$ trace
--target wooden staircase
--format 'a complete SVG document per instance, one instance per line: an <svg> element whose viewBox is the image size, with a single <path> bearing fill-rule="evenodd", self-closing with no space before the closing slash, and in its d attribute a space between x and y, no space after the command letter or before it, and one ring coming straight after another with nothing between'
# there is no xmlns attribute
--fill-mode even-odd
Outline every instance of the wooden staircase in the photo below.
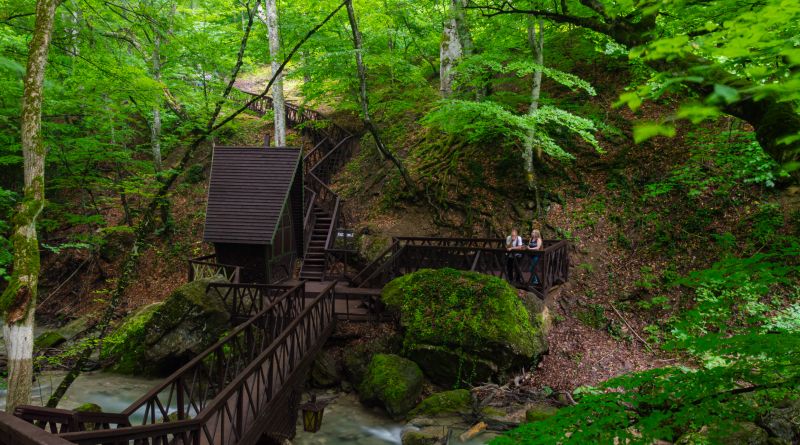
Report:
<svg viewBox="0 0 800 445"><path fill-rule="evenodd" d="M324 280L325 269L326 265L326 245L332 221L331 215L326 211L316 205L313 210L315 218L314 226L299 275L301 280L318 281Z"/></svg>

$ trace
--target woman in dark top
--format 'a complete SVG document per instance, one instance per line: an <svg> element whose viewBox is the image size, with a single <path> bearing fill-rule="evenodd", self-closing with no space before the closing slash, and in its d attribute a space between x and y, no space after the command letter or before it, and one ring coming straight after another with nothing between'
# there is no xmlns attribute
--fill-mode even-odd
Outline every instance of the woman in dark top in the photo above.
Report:
<svg viewBox="0 0 800 445"><path fill-rule="evenodd" d="M531 233L531 237L527 247L528 247L528 250L541 250L543 247L543 241L539 230L534 229ZM530 286L538 285L540 281L536 273L536 267L539 260L539 255L531 255L531 262L529 271L531 275L530 282Z"/></svg>

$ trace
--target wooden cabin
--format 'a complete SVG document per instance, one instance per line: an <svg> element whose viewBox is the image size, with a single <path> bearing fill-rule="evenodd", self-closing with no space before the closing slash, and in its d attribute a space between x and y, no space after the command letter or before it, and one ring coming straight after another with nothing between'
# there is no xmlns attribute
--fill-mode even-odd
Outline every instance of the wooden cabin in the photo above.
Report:
<svg viewBox="0 0 800 445"><path fill-rule="evenodd" d="M274 283L292 277L295 261L303 252L303 179L301 150L288 148L242 147L230 147L216 146L213 151L205 226L203 240L214 245L217 264L241 266L240 283Z"/></svg>

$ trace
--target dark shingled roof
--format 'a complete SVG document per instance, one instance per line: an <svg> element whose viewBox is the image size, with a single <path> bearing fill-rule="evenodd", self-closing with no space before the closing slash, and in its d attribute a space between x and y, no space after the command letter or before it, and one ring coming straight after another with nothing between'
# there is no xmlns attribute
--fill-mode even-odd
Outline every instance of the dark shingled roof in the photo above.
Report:
<svg viewBox="0 0 800 445"><path fill-rule="evenodd" d="M251 147L218 147L214 148L210 179L204 236L206 242L253 244L271 244L281 211L287 199L294 176L300 167L301 153L300 149Z"/></svg>

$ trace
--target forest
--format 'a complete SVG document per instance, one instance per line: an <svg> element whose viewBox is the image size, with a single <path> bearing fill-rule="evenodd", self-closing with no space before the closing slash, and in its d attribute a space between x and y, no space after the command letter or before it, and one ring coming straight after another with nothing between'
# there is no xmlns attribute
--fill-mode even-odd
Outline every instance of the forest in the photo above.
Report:
<svg viewBox="0 0 800 445"><path fill-rule="evenodd" d="M127 443L262 443L690 444L800 444L800 1L789 0L0 0L0 396L0 445L112 443L98 432L114 430ZM280 347L294 335L301 337L286 358L291 374L262 405L238 393L267 416L247 427L247 414L225 426L241 436L209 433L209 420L249 372L281 362ZM318 395L328 407L319 432L311 434L305 418ZM92 396L99 387L120 388L115 404ZM63 427L38 433L51 420Z"/></svg>

